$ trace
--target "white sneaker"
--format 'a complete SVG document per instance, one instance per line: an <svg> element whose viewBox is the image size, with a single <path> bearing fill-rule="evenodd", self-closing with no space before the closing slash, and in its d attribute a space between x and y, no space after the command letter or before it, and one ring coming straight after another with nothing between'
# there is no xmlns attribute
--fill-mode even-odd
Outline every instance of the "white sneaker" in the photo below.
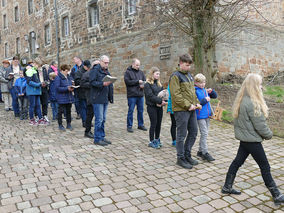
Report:
<svg viewBox="0 0 284 213"><path fill-rule="evenodd" d="M47 116L45 114L44 119L45 121L49 123L49 120Z"/></svg>

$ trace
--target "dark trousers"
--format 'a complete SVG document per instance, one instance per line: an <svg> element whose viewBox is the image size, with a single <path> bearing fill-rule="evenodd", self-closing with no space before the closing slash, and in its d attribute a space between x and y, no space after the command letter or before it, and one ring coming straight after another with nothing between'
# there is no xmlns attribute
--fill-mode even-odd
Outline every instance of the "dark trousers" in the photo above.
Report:
<svg viewBox="0 0 284 213"><path fill-rule="evenodd" d="M177 132L177 138L176 142L177 158L182 158L186 156L184 155L191 156L191 150L195 142L198 130L197 123L196 113L194 109L193 111L180 111L174 112L175 122L176 120Z"/></svg>
<svg viewBox="0 0 284 213"><path fill-rule="evenodd" d="M28 100L27 96L19 96L18 98L19 102L20 114L20 118L23 119L27 119L28 115Z"/></svg>
<svg viewBox="0 0 284 213"><path fill-rule="evenodd" d="M48 93L47 91L43 91L41 96L40 97L41 104L42 110L42 114L43 116L47 116L48 112Z"/></svg>
<svg viewBox="0 0 284 213"><path fill-rule="evenodd" d="M147 111L149 116L150 122L149 137L150 141L154 141L152 140L157 139L160 137L161 125L163 114L163 109L162 107L150 106L148 104L147 109Z"/></svg>
<svg viewBox="0 0 284 213"><path fill-rule="evenodd" d="M71 124L71 111L72 103L67 103L69 104L59 104L58 111L58 125L62 125L62 115L64 112L64 111L66 112L66 116L67 124Z"/></svg>
<svg viewBox="0 0 284 213"><path fill-rule="evenodd" d="M270 186L269 185L273 180L270 170L270 166L261 142L242 142L241 140L239 147L237 154L237 155L231 164L228 172L229 174L236 175L236 174L238 170L243 164L249 155L250 154L251 154L254 160L255 160L259 167L261 171L262 177L264 181L266 186Z"/></svg>
<svg viewBox="0 0 284 213"><path fill-rule="evenodd" d="M175 119L174 114L170 114L171 122L171 127L170 131L171 133L172 141L175 141L176 139L176 123Z"/></svg>
<svg viewBox="0 0 284 213"><path fill-rule="evenodd" d="M10 93L12 98L12 107L15 115L19 115L19 107L18 98L15 87L14 86L10 89Z"/></svg>
<svg viewBox="0 0 284 213"><path fill-rule="evenodd" d="M87 105L87 114L85 124L85 131L86 133L91 131L92 120L94 116L93 106L91 105Z"/></svg>
<svg viewBox="0 0 284 213"><path fill-rule="evenodd" d="M78 96L78 92L76 88L74 91L74 102L75 108L77 115L79 115L81 111L80 110L80 105Z"/></svg>

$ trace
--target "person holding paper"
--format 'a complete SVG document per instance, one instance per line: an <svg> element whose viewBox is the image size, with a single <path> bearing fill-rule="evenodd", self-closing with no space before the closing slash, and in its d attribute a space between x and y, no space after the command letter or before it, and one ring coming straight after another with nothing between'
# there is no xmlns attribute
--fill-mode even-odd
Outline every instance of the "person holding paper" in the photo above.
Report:
<svg viewBox="0 0 284 213"><path fill-rule="evenodd" d="M143 115L144 107L144 83L146 80L144 73L139 69L140 67L140 61L136 58L132 60L132 65L128 67L124 75L124 80L126 85L127 93L128 106L127 123L127 131L131 133L133 132L132 125L133 127L133 113L136 105L138 107L137 108L138 129L145 131L147 131L147 130L144 125Z"/></svg>
<svg viewBox="0 0 284 213"><path fill-rule="evenodd" d="M100 57L100 63L92 68L89 76L91 89L90 92L90 100L92 104L95 117L94 143L95 145L105 146L112 143L106 139L105 140L105 135L104 124L106 120L106 115L108 106L108 102L113 103L113 84L109 81L104 82L103 80L106 75L110 75L108 68L109 62L109 57L105 55Z"/></svg>

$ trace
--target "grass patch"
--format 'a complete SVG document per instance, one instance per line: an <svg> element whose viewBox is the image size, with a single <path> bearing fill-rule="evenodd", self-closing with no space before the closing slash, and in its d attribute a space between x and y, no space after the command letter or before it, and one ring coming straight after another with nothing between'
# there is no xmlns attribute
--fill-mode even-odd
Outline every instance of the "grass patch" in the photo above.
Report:
<svg viewBox="0 0 284 213"><path fill-rule="evenodd" d="M232 123L234 119L233 120L232 112L227 110L223 110L222 116L222 120L229 123Z"/></svg>
<svg viewBox="0 0 284 213"><path fill-rule="evenodd" d="M265 86L264 94L270 96L277 98L278 101L282 101L281 100L283 101L284 95L284 88L280 86L267 86L266 88Z"/></svg>

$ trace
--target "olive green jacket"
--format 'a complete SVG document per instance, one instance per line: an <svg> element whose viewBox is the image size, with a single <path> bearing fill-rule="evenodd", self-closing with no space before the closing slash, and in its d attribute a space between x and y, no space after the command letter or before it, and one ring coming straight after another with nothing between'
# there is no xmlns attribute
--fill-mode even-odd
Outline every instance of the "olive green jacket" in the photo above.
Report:
<svg viewBox="0 0 284 213"><path fill-rule="evenodd" d="M262 113L259 117L254 114L254 107L252 102L249 96L244 96L241 103L238 116L234 121L234 127L235 135L236 139L237 139L244 142L261 142L265 139L268 140L272 138L273 134L271 130L269 128L266 123L266 119Z"/></svg>
<svg viewBox="0 0 284 213"><path fill-rule="evenodd" d="M172 103L172 108L174 112L177 111L188 111L191 105L195 105L199 102L195 94L194 81L192 77L189 72L183 71L178 68L177 68L176 72L173 73L170 79L169 85Z"/></svg>

